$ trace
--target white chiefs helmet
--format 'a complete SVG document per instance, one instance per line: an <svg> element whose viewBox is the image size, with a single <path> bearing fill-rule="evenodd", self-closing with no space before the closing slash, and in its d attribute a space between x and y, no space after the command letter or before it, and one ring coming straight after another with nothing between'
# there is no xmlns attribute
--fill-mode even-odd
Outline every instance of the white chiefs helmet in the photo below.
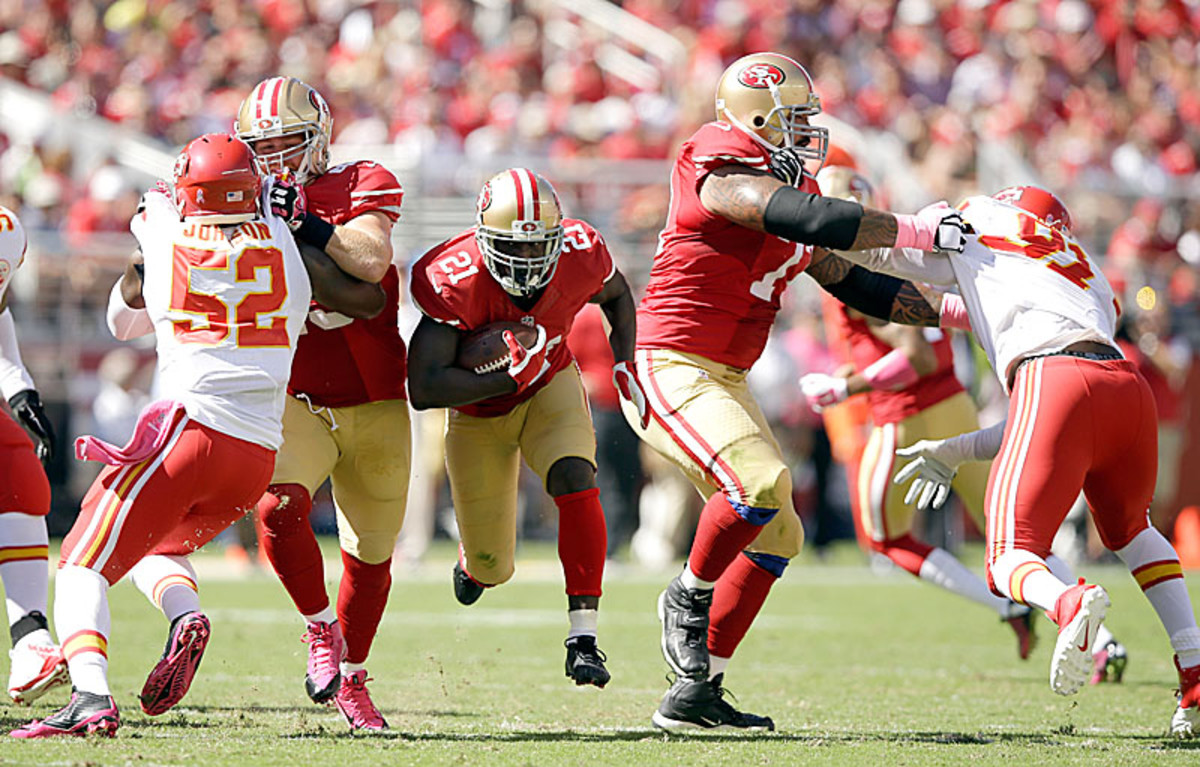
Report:
<svg viewBox="0 0 1200 767"><path fill-rule="evenodd" d="M548 284L555 274L563 243L562 211L556 191L546 179L526 168L512 168L495 175L483 185L477 201L476 239L488 271L508 294L529 297Z"/></svg>
<svg viewBox="0 0 1200 767"><path fill-rule="evenodd" d="M289 159L301 155L302 159L295 177L303 185L324 173L328 169L332 122L331 112L324 99L314 88L295 78L285 77L273 77L260 82L242 103L234 126L237 137L249 143L256 151L256 159L262 174L278 174L283 172ZM259 153L255 144L259 140L302 133L305 141L295 147L267 154Z"/></svg>
<svg viewBox="0 0 1200 767"><path fill-rule="evenodd" d="M828 132L826 128L809 125L808 118L821 112L820 99L815 93L812 79L806 70L793 59L778 53L764 52L747 55L737 60L724 71L717 86L715 106L717 119L740 129L771 150L786 147L792 148L799 157L820 164L824 162L828 145Z"/></svg>

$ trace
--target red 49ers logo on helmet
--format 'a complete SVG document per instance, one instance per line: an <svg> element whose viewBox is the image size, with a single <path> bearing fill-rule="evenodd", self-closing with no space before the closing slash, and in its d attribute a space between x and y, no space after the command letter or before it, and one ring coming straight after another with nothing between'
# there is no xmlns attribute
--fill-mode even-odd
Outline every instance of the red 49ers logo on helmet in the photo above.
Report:
<svg viewBox="0 0 1200 767"><path fill-rule="evenodd" d="M481 212L486 211L490 206L492 202L492 195L490 186L490 182L484 184L477 200L477 209Z"/></svg>
<svg viewBox="0 0 1200 767"><path fill-rule="evenodd" d="M767 89L771 85L780 85L785 79L785 74L780 68L772 64L759 62L752 64L741 70L738 76L738 82L747 87L761 89Z"/></svg>

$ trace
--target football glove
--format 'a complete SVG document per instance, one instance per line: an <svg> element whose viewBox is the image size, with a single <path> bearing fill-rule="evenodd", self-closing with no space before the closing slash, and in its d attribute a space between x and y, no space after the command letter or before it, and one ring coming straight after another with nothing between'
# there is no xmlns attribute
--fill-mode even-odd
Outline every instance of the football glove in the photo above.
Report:
<svg viewBox="0 0 1200 767"><path fill-rule="evenodd" d="M543 327L538 325L536 342L532 348L527 349L521 345L511 331L505 331L503 337L510 353L510 364L507 372L516 382L518 387L517 391L521 392L534 383L544 374L549 367L546 344L546 333Z"/></svg>
<svg viewBox="0 0 1200 767"><path fill-rule="evenodd" d="M276 179L269 192L269 201L272 212L286 222L289 228L294 232L298 229L304 221L307 211L306 197L303 186L296 182L295 178L290 173L281 176Z"/></svg>
<svg viewBox="0 0 1200 767"><path fill-rule="evenodd" d="M966 225L960 213L943 201L939 201L920 210L915 216L933 230L933 251L938 252L962 253L965 247Z"/></svg>
<svg viewBox="0 0 1200 767"><path fill-rule="evenodd" d="M777 178L789 186L797 187L803 175L803 163L790 146L771 151L769 161L769 171Z"/></svg>
<svg viewBox="0 0 1200 767"><path fill-rule="evenodd" d="M819 373L808 373L798 381L810 408L815 412L820 413L824 408L844 401L848 396L848 383L846 378Z"/></svg>
<svg viewBox="0 0 1200 767"><path fill-rule="evenodd" d="M896 449L896 455L903 458L915 458L897 471L892 482L902 484L911 478L912 482L904 498L904 504L914 504L920 510L939 508L948 498L951 483L956 473L959 462L944 450L946 440L921 440L908 447Z"/></svg>
<svg viewBox="0 0 1200 767"><path fill-rule="evenodd" d="M38 392L32 389L26 389L15 394L7 401L17 419L36 440L36 455L45 466L53 459L55 448L55 432L51 421L45 411Z"/></svg>
<svg viewBox="0 0 1200 767"><path fill-rule="evenodd" d="M637 411L642 429L647 428L650 415L646 396L643 388L636 374L636 369L634 363L627 360L615 364L613 368L613 383L622 398L633 404Z"/></svg>

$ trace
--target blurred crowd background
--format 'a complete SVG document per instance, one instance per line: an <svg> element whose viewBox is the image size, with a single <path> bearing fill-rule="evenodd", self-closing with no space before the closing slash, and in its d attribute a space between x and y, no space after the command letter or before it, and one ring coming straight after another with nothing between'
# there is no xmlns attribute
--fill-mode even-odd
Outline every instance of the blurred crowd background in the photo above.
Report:
<svg viewBox="0 0 1200 767"><path fill-rule="evenodd" d="M66 438L89 431L120 442L151 393L152 350L115 344L102 327L106 295L133 243L127 224L142 190L168 170L178 147L203 132L229 129L240 100L264 77L296 75L320 90L334 110L334 159L370 158L390 166L407 190L404 216L396 231L397 263L402 269L434 243L470 224L477 185L494 171L517 163L533 167L557 184L568 212L600 227L623 271L643 286L667 207L670 161L678 144L712 116L713 89L724 66L745 53L769 49L793 55L813 74L836 143L848 149L879 189L879 206L909 212L936 198L952 201L1014 183L1039 183L1056 191L1071 207L1078 236L1122 296L1123 343L1154 385L1164 429L1162 467L1172 481L1156 501L1155 522L1172 534L1178 511L1200 501L1200 266L1200 0L842 0L473 0L0 0L0 203L17 210L33 237L29 256L10 295L27 361ZM844 477L818 418L804 408L794 379L835 365L824 344L817 289L805 277L789 290L773 344L755 372L763 403L794 462L797 502L817 547L853 534ZM641 463L614 408L597 318L591 317L572 340L593 388L614 554L654 566L679 554L697 498L648 455ZM438 473L437 421L422 417L405 552L418 560L450 501ZM68 526L92 470L72 460L68 438L50 471L55 488L54 529ZM961 374L993 420L1004 411L988 371L961 338ZM548 535L555 523L534 482L525 493L527 535ZM969 535L953 507L926 522L931 543Z"/></svg>

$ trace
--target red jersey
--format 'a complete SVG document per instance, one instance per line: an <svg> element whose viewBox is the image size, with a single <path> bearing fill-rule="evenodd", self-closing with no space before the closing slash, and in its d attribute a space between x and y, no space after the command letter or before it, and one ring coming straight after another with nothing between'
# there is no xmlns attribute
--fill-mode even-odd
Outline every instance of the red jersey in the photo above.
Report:
<svg viewBox="0 0 1200 767"><path fill-rule="evenodd" d="M304 334L300 336L288 386L289 394L305 394L315 406L346 407L374 401L405 398L406 349L398 327L399 293L399 274L393 265L380 283L386 294L385 308L373 319L352 319L313 302ZM342 224L370 211L380 211L394 223L399 217L403 191L394 174L372 161L358 161L333 167L305 187L308 210L330 223Z"/></svg>
<svg viewBox="0 0 1200 767"><path fill-rule="evenodd" d="M719 121L703 125L682 147L672 170L670 207L645 293L638 309L638 349L669 349L701 355L714 361L742 369L750 368L761 354L780 304L780 297L787 283L810 264L812 248L746 228L706 210L700 201L700 186L707 174L724 165L737 164L761 170L768 169L769 151L743 132ZM806 176L801 187L804 192L819 193L816 181Z"/></svg>
<svg viewBox="0 0 1200 767"><path fill-rule="evenodd" d="M870 390L867 394L873 421L878 426L901 421L964 390L954 373L952 348L949 336L938 328L925 328L924 333L936 352L937 366L935 370L907 387L899 390ZM842 304L839 311L831 313L841 325L850 345L851 360L859 373L894 349L871 332L867 323L862 317L851 317L846 306Z"/></svg>
<svg viewBox="0 0 1200 767"><path fill-rule="evenodd" d="M545 329L549 369L537 382L519 393L494 397L456 409L477 418L503 415L530 398L574 360L566 342L576 315L602 288L616 270L602 236L584 221L564 218L564 244L555 274L530 311L522 310L490 275L477 245L473 228L435 247L420 258L413 266L411 292L415 303L422 313L437 321L466 332L499 320L541 325Z"/></svg>

